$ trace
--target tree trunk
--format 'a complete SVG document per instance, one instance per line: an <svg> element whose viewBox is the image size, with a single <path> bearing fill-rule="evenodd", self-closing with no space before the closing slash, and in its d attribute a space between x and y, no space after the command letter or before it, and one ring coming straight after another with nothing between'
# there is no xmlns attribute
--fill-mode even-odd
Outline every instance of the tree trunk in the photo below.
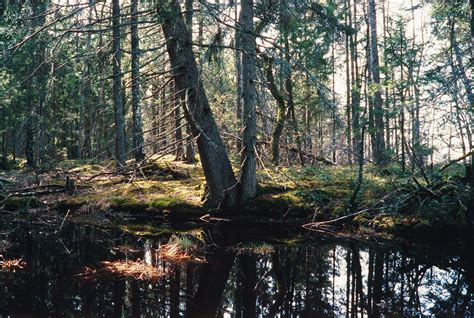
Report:
<svg viewBox="0 0 474 318"><path fill-rule="evenodd" d="M352 164L352 134L351 103L351 74L350 70L351 58L349 48L350 46L352 35L345 35L345 52L346 62L345 60L346 68L346 123L347 127L346 131L347 151L347 159L349 164ZM345 15L345 23L349 26L349 18L351 5L350 4L350 0L347 0L345 7L346 14Z"/></svg>
<svg viewBox="0 0 474 318"><path fill-rule="evenodd" d="M173 87L174 89L173 94L174 105L175 111L174 109L175 123L175 160L180 161L184 159L183 138L182 134L181 119L181 111L180 109L182 101L181 100L181 93L178 88L176 82L176 78Z"/></svg>
<svg viewBox="0 0 474 318"><path fill-rule="evenodd" d="M405 137L405 99L404 78L404 74L403 61L400 61L400 72L401 76L400 85L401 85L400 92L400 98L401 106L400 113L399 124L401 139L400 150L401 148L401 168L402 172L405 172L406 166ZM400 45L401 49L400 54L400 60L403 55L403 41Z"/></svg>
<svg viewBox="0 0 474 318"><path fill-rule="evenodd" d="M132 0L131 3L131 48L132 56L131 54L132 80L132 105L133 137L133 149L135 161L138 162L142 161L145 157L144 148L144 142L142 121L141 108L140 83L140 52L138 26L138 0Z"/></svg>
<svg viewBox="0 0 474 318"><path fill-rule="evenodd" d="M474 0L470 0L470 23L471 39L470 54L471 76L471 85L474 81L474 72L472 72L474 67ZM471 212L474 208L474 155L471 155L471 172L470 181L471 193L470 204ZM474 112L474 102L470 99L471 121L471 127L474 127L473 116L472 112ZM470 149L472 153L474 149L474 145L471 139Z"/></svg>
<svg viewBox="0 0 474 318"><path fill-rule="evenodd" d="M284 34L284 38L285 58L288 68L288 70L285 75L285 81L284 85L286 93L287 99L287 106L291 116L297 149L301 166L305 165L304 164L304 158L302 150L301 142L301 138L299 133L298 124L296 117L294 101L293 90L293 85L291 65L291 61L289 39L289 27L290 29L289 21L289 17L285 15L282 25ZM286 1L281 1L281 5L283 9L287 6Z"/></svg>
<svg viewBox="0 0 474 318"><path fill-rule="evenodd" d="M186 126L186 132L187 136L186 143L186 150L185 159L188 164L192 164L196 162L194 147L194 140L193 140L191 128L188 123ZM193 0L186 0L185 4L186 10L186 23L188 30L191 43L193 39Z"/></svg>
<svg viewBox="0 0 474 318"><path fill-rule="evenodd" d="M216 313L221 302L222 294L225 288L229 275L234 263L235 255L233 252L225 251L222 249L218 249L207 257L208 262L201 267L199 274L199 285L194 297L193 301L188 312L188 317L194 317L198 318L203 317L216 317Z"/></svg>
<svg viewBox="0 0 474 318"><path fill-rule="evenodd" d="M279 165L280 154L279 150L280 146L280 141L284 126L286 117L286 106L284 97L278 89L276 85L274 77L272 68L273 64L273 60L266 56L262 56L266 64L265 73L267 84L271 94L277 103L277 115L276 122L273 129L271 139L271 159L274 165Z"/></svg>
<svg viewBox="0 0 474 318"><path fill-rule="evenodd" d="M375 135L373 149L374 160L376 164L384 164L386 160L385 155L384 124L383 119L384 114L382 97L380 87L380 73L377 38L377 24L376 15L375 0L368 0L368 17L370 28L370 61L372 73L372 78L375 89L373 101L374 133Z"/></svg>
<svg viewBox="0 0 474 318"><path fill-rule="evenodd" d="M352 140L352 147L351 151L357 155L360 141L362 137L360 131L360 121L361 83L362 85L359 71L358 60L358 55L357 46L358 41L357 37L357 33L356 31L350 39L351 67L351 88L352 86L351 94ZM349 22L352 27L357 31L357 5L354 0L353 7L353 12L349 14ZM351 12L351 8L348 10Z"/></svg>
<svg viewBox="0 0 474 318"><path fill-rule="evenodd" d="M256 196L257 189L256 170L256 156L255 152L256 142L256 71L255 67L256 63L256 48L255 37L253 34L253 0L242 0L239 21L242 29L241 42L241 47L243 51L242 58L242 89L243 97L242 101L243 107L243 129L242 144L243 148L242 155L242 168L240 180L243 200L247 200Z"/></svg>
<svg viewBox="0 0 474 318"><path fill-rule="evenodd" d="M236 75L235 73L236 79L236 120L238 124L238 127L241 127L242 119L242 63L241 40L241 34L240 27L235 27L235 61ZM237 154L242 150L242 142L239 140L237 140L236 145ZM235 15L234 17L237 24L238 18L238 4L237 0L235 2Z"/></svg>
<svg viewBox="0 0 474 318"><path fill-rule="evenodd" d="M115 120L115 159L118 166L123 166L126 160L125 145L125 129L124 112L123 97L122 84L121 61L121 44L120 7L119 0L112 0L112 16L113 36L112 40L113 54L113 96Z"/></svg>
<svg viewBox="0 0 474 318"><path fill-rule="evenodd" d="M175 0L167 0L165 7L159 6L158 13L163 17L162 29L167 41L167 49L178 91L186 91L185 116L191 126L193 135L196 139L203 169L207 183L206 204L210 206L235 206L238 202L238 193L236 185L236 181L231 164L207 99L193 54L188 31L182 18L179 3Z"/></svg>
<svg viewBox="0 0 474 318"><path fill-rule="evenodd" d="M256 263L257 261L255 255L249 254L243 254L238 256L242 274L242 296L243 318L252 318L257 316L256 299L256 293L255 289L257 282Z"/></svg>

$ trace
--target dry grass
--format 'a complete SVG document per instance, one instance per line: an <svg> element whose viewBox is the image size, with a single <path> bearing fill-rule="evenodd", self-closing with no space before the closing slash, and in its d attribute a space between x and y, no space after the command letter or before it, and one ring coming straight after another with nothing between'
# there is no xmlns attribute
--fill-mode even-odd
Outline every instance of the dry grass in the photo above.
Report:
<svg viewBox="0 0 474 318"><path fill-rule="evenodd" d="M24 261L20 258L21 259L4 259L3 255L0 255L0 270L5 271L9 271L14 272L18 269L23 269L25 265Z"/></svg>
<svg viewBox="0 0 474 318"><path fill-rule="evenodd" d="M182 237L173 235L170 240L167 244L162 245L158 251L158 257L164 260L179 264L182 263L192 262L197 263L204 263L205 259L197 254L199 250L197 243L192 240L188 237L182 236Z"/></svg>
<svg viewBox="0 0 474 318"><path fill-rule="evenodd" d="M104 268L107 272L129 278L133 278L139 280L146 280L155 281L165 276L166 274L163 270L150 264L147 264L139 259L135 261L130 260L118 261L105 261L101 262Z"/></svg>
<svg viewBox="0 0 474 318"><path fill-rule="evenodd" d="M264 243L259 243L261 244L249 244L251 245L236 248L235 250L239 255L242 254L253 254L266 255L271 254L275 252L275 248L272 246L268 244Z"/></svg>

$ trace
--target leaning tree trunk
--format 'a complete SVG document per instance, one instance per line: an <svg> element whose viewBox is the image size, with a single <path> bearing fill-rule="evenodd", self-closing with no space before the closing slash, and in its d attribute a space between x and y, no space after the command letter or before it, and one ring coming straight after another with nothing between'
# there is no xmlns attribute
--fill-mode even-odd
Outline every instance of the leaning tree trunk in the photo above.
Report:
<svg viewBox="0 0 474 318"><path fill-rule="evenodd" d="M121 45L120 7L119 0L113 0L112 5L112 14L113 36L112 40L113 54L113 95L115 119L115 160L119 166L124 166L126 158L125 149L125 129L124 112L123 97L122 84L121 61Z"/></svg>
<svg viewBox="0 0 474 318"><path fill-rule="evenodd" d="M138 0L131 0L131 49L132 53L131 57L132 75L132 99L133 143L133 148L135 160L137 162L141 161L145 158L144 147L144 141L142 123L140 89L140 53L138 27Z"/></svg>
<svg viewBox="0 0 474 318"><path fill-rule="evenodd" d="M185 91L186 101L184 111L186 117L191 127L193 135L196 139L203 169L207 183L206 205L211 206L235 206L238 202L238 191L235 178L229 158L222 140L200 78L199 72L194 58L187 28L182 18L180 6L177 0L168 0L159 6L158 11L162 18L162 30L167 41L166 45L178 91Z"/></svg>
<svg viewBox="0 0 474 318"><path fill-rule="evenodd" d="M256 68L255 70L256 48L255 37L253 33L253 0L243 0L241 3L241 8L239 20L242 30L241 40L242 56L242 66L243 120L243 131L242 144L243 148L242 155L242 169L241 173L242 199L245 200L255 197L257 191L256 168L256 156L255 152L256 142L256 102L257 98L256 91Z"/></svg>

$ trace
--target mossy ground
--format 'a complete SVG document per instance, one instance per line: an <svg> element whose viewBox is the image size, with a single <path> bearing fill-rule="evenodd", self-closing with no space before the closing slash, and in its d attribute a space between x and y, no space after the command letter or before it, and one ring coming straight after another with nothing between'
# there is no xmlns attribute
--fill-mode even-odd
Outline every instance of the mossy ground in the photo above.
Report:
<svg viewBox="0 0 474 318"><path fill-rule="evenodd" d="M109 215L126 213L173 219L183 223L211 212L203 206L202 200L205 188L205 179L199 163L190 165L183 162L174 161L172 155L155 161L149 161L146 167L123 174L112 173L115 169L114 162L74 161L69 160L60 163L49 172L39 175L42 182L50 184L64 184L66 175L75 180L76 190L73 194L67 193L36 198L6 198L0 205L3 209L18 210L46 206L52 210L69 211L74 215L98 214L105 212ZM357 168L348 166L321 166L263 169L258 172L259 194L255 200L239 208L239 212L247 212L252 216L319 221L332 219L349 214L348 203L354 190L357 177ZM395 210L396 202L391 202L375 214L370 212L358 215L350 224L354 230L368 235L375 231L390 234L416 229L437 228L472 225L472 214L465 206L467 190L453 190L463 175L462 165L454 165L436 177L445 181L439 195L429 200L422 197L412 199L400 210ZM394 191L404 196L414 176L422 184L427 184L419 174L402 173L397 165L382 168L369 165L364 168L364 180L358 198L358 210L369 208ZM33 173L23 170L14 170L1 176L12 179L10 188L26 187ZM161 226L128 224L125 231L146 235L158 235L164 231ZM177 177L166 173L167 169L189 177Z"/></svg>

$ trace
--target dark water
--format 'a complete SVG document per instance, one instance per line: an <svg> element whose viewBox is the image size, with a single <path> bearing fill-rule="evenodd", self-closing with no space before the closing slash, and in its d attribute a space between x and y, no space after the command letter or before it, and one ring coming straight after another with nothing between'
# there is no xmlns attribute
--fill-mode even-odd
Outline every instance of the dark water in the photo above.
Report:
<svg viewBox="0 0 474 318"><path fill-rule="evenodd" d="M418 317L423 316L474 317L474 252L467 247L454 250L411 248L400 249L377 245L317 239L305 244L258 247L260 243L252 243L253 249L242 248L249 245L225 242L215 229L207 239L213 241L206 254L207 263L174 265L159 259L154 251L163 242L125 235L90 226L64 226L60 233L54 233L59 227L20 224L3 225L0 230L0 253L5 259L22 258L26 265L14 272L6 270L0 271L0 316L65 317L178 317L182 316L203 317L221 316L226 317L359 317L363 316ZM167 277L156 281L146 281L101 274L82 276L85 268L100 268L100 262L139 258L167 271ZM129 250L117 249L118 246L128 246ZM241 249L230 248L231 244Z"/></svg>

